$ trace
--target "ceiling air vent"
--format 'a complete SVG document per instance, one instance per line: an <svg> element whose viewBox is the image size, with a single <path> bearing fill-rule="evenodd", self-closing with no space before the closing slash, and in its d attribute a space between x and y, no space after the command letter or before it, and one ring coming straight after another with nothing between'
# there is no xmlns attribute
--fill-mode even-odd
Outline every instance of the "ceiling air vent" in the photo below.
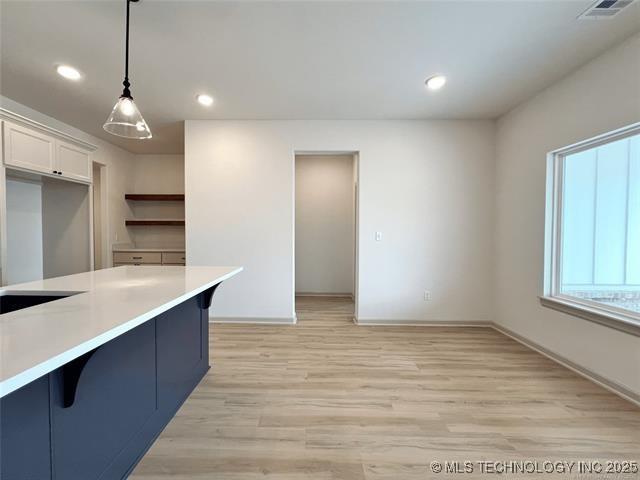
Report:
<svg viewBox="0 0 640 480"><path fill-rule="evenodd" d="M577 18L580 19L596 19L611 18L635 1L636 0L598 0Z"/></svg>

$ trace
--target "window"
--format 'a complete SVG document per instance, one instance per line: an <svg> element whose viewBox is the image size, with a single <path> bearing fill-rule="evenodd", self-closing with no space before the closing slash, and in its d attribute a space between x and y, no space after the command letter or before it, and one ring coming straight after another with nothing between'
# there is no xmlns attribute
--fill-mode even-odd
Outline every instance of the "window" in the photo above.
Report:
<svg viewBox="0 0 640 480"><path fill-rule="evenodd" d="M546 277L543 304L568 309L573 313L620 328L639 331L640 325L640 125L635 125L549 154L547 205Z"/></svg>

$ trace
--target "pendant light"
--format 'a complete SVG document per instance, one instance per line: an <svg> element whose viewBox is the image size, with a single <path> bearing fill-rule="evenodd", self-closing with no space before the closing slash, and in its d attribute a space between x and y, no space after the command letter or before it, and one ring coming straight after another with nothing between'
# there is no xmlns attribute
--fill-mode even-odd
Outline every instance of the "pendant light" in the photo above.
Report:
<svg viewBox="0 0 640 480"><path fill-rule="evenodd" d="M130 2L138 2L138 0L126 0L126 19L125 74L123 83L124 87L122 94L119 98L103 127L109 133L122 137L136 139L147 139L152 137L151 131L134 102L129 89L130 85L128 75L129 53L129 28L130 6Z"/></svg>

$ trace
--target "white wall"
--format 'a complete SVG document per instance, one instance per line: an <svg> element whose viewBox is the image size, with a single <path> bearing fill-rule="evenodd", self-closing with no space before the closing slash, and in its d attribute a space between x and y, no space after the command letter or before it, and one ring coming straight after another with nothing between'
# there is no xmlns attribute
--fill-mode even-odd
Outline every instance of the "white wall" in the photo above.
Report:
<svg viewBox="0 0 640 480"><path fill-rule="evenodd" d="M540 306L538 298L542 291L545 193L545 155L549 151L640 121L640 35L636 35L618 47L611 50L500 119L497 134L497 181L496 186L497 232L496 236L497 322L533 342L640 395L640 338L578 318L563 314Z"/></svg>
<svg viewBox="0 0 640 480"><path fill-rule="evenodd" d="M148 155L136 155L131 169L132 181L132 188L131 193L165 193L169 194L184 193L184 155ZM185 231L183 227L163 226L145 226L143 227L130 227L129 230L135 246L145 248L185 248ZM128 202L134 218L184 218L184 202Z"/></svg>
<svg viewBox="0 0 640 480"><path fill-rule="evenodd" d="M133 191L136 193L165 193L169 194L178 193L184 193L184 155L144 154L137 154L131 166L132 167L131 174L133 178Z"/></svg>
<svg viewBox="0 0 640 480"><path fill-rule="evenodd" d="M7 207L7 240L8 250L13 253L7 256L7 284L13 284L43 279L43 255L42 244L43 240L42 219L42 187L39 183L23 180L7 179L7 189L6 193Z"/></svg>
<svg viewBox="0 0 640 480"><path fill-rule="evenodd" d="M44 178L42 188L43 273L45 278L50 278L84 272L90 270L90 207L89 186L77 183Z"/></svg>
<svg viewBox="0 0 640 480"><path fill-rule="evenodd" d="M185 125L185 158L187 262L192 265L232 264L245 266L244 272L219 290L212 314L223 317L294 318L293 244L294 238L294 152L359 152L360 233L359 238L359 319L403 320L492 320L492 259L494 151L494 123L489 121L187 121ZM422 301L425 288L432 291L433 301ZM383 231L383 241L375 242L375 231Z"/></svg>
<svg viewBox="0 0 640 480"><path fill-rule="evenodd" d="M295 161L295 293L344 294L354 294L354 204L355 183L353 163L353 155L298 155Z"/></svg>
<svg viewBox="0 0 640 480"><path fill-rule="evenodd" d="M6 97L0 96L0 106L21 115L68 134L97 146L97 150L92 153L92 160L107 166L106 171L107 178L106 187L108 201L106 211L102 212L108 219L108 232L107 236L109 251L114 243L129 243L133 241L124 223L124 219L131 216L131 210L124 198L124 194L130 191L132 187L132 181L131 168L136 156L131 153L39 112ZM107 266L111 266L111 255L109 255L109 262Z"/></svg>

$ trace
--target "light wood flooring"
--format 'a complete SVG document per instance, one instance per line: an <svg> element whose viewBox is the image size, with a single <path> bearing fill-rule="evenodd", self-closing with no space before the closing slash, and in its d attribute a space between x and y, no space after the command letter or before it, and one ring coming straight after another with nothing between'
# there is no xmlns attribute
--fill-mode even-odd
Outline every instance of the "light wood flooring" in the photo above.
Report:
<svg viewBox="0 0 640 480"><path fill-rule="evenodd" d="M352 302L343 298L297 298L298 326L212 325L210 339L213 367L140 463L131 478L137 480L185 479L266 480L412 480L434 478L499 478L492 475L468 474L435 474L430 471L431 461L466 461L626 459L640 461L640 409L495 331L487 328L403 327L358 327L352 323ZM518 475L512 478L640 478L639 474L623 475Z"/></svg>

